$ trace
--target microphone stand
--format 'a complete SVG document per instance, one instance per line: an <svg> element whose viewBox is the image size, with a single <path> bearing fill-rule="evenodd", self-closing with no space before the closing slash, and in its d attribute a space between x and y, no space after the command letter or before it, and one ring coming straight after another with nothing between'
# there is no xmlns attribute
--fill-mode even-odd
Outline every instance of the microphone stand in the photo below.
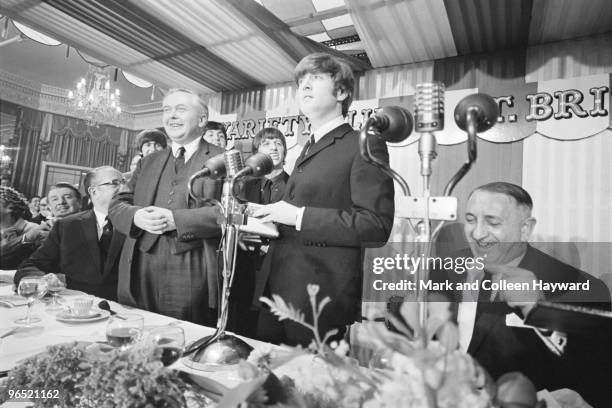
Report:
<svg viewBox="0 0 612 408"><path fill-rule="evenodd" d="M419 139L419 154L421 158L421 175L423 179L423 197L411 197L409 186L403 177L384 162L372 156L367 137L377 137L382 138L384 131L377 127L377 120L373 118L368 119L361 130L359 138L360 152L365 161L376 166L395 180L400 186L404 194L398 201L395 217L407 219L415 219L420 221L414 229L417 235L415 239L417 254L425 256L424 262L420 263L415 275L419 323L422 328L427 326L427 291L420 289L419 281L429 280L429 269L427 260L430 254L432 244L436 239L440 230L446 221L457 219L457 199L451 196L453 190L456 185L467 173L470 169L477 156L476 139L478 131L485 131L494 125L498 112L497 105L490 96L482 94L468 95L460 102L455 110L455 119L459 127L467 132L468 136L467 148L468 152L468 159L449 181L444 190L444 195L439 197L432 197L430 189L431 163L436 157L436 139L432 132L424 132ZM431 220L440 220L439 224L431 231ZM427 347L427 339L423 337L420 341L423 347ZM412 129L410 128L404 137L407 137Z"/></svg>
<svg viewBox="0 0 612 408"><path fill-rule="evenodd" d="M212 335L196 341L186 348L184 355L191 355L188 359L183 360L188 367L203 371L218 371L233 368L243 359L247 359L253 348L240 338L225 331L227 326L229 307L229 302L236 264L236 260L239 237L239 226L246 224L246 217L240 204L241 200L234 196L233 189L237 177L233 176L224 182L224 191L229 191L222 203L216 202L222 213L222 257L223 261L222 270L223 278L216 331Z"/></svg>

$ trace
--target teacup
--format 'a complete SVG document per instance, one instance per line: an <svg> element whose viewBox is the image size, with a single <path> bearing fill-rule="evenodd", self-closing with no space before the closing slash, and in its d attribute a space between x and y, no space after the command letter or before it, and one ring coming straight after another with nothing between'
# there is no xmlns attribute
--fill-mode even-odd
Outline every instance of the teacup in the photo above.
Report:
<svg viewBox="0 0 612 408"><path fill-rule="evenodd" d="M73 314L79 316L88 316L92 311L93 301L94 301L93 297L82 297L75 299L72 310Z"/></svg>

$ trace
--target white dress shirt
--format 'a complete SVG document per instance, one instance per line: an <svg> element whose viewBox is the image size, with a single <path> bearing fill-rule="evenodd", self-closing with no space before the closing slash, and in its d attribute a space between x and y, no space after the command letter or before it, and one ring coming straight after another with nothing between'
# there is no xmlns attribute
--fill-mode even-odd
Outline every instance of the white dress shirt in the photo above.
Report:
<svg viewBox="0 0 612 408"><path fill-rule="evenodd" d="M458 311L457 320L459 332L459 342L461 350L466 352L472 339L475 324L476 312L478 301L479 291L468 291L463 292L461 301L458 306ZM472 283L483 279L485 274L483 270L474 268L466 270L466 282ZM524 257L524 254L505 264L509 266L518 266ZM495 297L498 291L492 291L491 296L491 302Z"/></svg>
<svg viewBox="0 0 612 408"><path fill-rule="evenodd" d="M172 141L171 147L173 156L176 158L180 147L184 147L185 151L184 158L186 163L197 150L198 149L201 138L199 137L184 145L179 144Z"/></svg>
<svg viewBox="0 0 612 408"><path fill-rule="evenodd" d="M94 213L96 217L97 231L98 241L101 237L103 232L103 229L107 221L106 218L107 218L107 214L99 211L94 208Z"/></svg>

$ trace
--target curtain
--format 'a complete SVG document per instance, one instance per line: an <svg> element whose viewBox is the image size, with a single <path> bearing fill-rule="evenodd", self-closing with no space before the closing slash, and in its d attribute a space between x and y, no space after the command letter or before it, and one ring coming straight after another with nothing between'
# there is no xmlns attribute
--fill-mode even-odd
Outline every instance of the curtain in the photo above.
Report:
<svg viewBox="0 0 612 408"><path fill-rule="evenodd" d="M42 112L20 106L16 125L15 135L19 148L15 165L15 176L14 183L15 187L27 196L36 195L39 182L42 161L48 161L94 168L100 166L107 165L112 166L123 172L128 171L130 159L137 151L128 140L134 140L137 132L111 126L103 125L96 127L89 126L84 120Z"/></svg>

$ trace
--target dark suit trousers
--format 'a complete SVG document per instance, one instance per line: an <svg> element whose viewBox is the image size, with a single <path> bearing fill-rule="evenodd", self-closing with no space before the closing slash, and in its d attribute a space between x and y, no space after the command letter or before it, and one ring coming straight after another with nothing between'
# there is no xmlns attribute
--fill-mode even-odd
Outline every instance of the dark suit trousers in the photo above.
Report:
<svg viewBox="0 0 612 408"><path fill-rule="evenodd" d="M137 249L133 252L135 257L131 285L136 303L139 308L199 324L210 326L215 326L217 317L216 310L209 308L205 272L206 268L203 264L204 257L202 248L198 248L179 254L172 254L167 237L162 236L148 252L143 252Z"/></svg>

